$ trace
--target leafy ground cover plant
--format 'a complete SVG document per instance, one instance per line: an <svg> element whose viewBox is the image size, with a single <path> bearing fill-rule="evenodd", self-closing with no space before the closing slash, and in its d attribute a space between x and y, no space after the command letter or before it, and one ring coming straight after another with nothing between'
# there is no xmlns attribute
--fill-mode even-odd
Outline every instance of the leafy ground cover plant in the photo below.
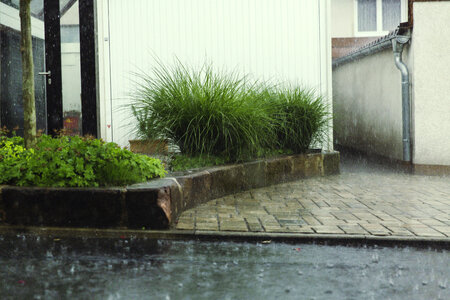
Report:
<svg viewBox="0 0 450 300"><path fill-rule="evenodd" d="M47 135L43 135L38 138L37 144L34 148L26 149L24 145L23 138L0 136L0 184L7 184L23 186L80 187L123 185L145 181L152 178L166 176L164 168L158 159L148 157L144 155L135 154L112 143L107 143L101 140L92 138L75 136L63 136L55 138Z"/></svg>

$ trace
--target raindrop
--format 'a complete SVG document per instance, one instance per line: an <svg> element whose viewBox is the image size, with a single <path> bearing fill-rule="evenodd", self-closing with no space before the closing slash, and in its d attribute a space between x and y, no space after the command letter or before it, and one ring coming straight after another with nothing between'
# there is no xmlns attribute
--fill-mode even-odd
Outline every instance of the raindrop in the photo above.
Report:
<svg viewBox="0 0 450 300"><path fill-rule="evenodd" d="M389 282L390 286L394 286L394 283L392 278L389 278Z"/></svg>
<svg viewBox="0 0 450 300"><path fill-rule="evenodd" d="M33 266L35 265L27 265L26 267L26 271L29 272L33 272L35 267Z"/></svg>
<svg viewBox="0 0 450 300"><path fill-rule="evenodd" d="M379 255L376 253L375 252L372 256L372 263L378 263L379 261Z"/></svg>

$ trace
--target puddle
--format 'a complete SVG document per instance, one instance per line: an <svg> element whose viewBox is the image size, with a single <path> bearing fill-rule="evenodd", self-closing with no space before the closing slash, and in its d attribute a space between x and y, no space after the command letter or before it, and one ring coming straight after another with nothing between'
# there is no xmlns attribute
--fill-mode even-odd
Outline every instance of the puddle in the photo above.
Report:
<svg viewBox="0 0 450 300"><path fill-rule="evenodd" d="M255 243L176 241L145 239L59 239L30 236L0 237L0 289L3 299L55 299L68 298L93 299L312 299L450 299L450 293L450 254L444 250L401 248L326 246L309 244Z"/></svg>

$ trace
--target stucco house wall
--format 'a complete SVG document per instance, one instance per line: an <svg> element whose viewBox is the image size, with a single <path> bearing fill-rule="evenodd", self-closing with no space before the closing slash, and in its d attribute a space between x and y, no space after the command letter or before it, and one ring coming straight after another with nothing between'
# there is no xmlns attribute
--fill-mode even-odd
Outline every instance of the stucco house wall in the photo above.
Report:
<svg viewBox="0 0 450 300"><path fill-rule="evenodd" d="M331 1L331 36L334 38L341 38L354 37L354 0L337 0Z"/></svg>
<svg viewBox="0 0 450 300"><path fill-rule="evenodd" d="M413 72L413 101L414 129L415 142L413 152L415 164L450 165L450 1L441 1L439 2L414 2L414 26L412 46L414 54L414 60L411 68Z"/></svg>
<svg viewBox="0 0 450 300"><path fill-rule="evenodd" d="M450 31L450 1L434 1L432 2L414 2L414 24L410 44L405 47L402 58L410 70L411 96L411 116L412 162L418 169L422 166L441 166L450 171L450 67ZM395 67L392 48L388 48L365 57L336 66L333 70L333 109L335 113L334 127L335 131L335 143L371 154L381 155L396 160L402 160L402 151L401 78L400 71Z"/></svg>
<svg viewBox="0 0 450 300"><path fill-rule="evenodd" d="M402 160L402 126L401 75L394 63L393 53L391 49L387 49L378 53L344 64L333 69L333 100L335 143L371 154L376 154L399 160Z"/></svg>

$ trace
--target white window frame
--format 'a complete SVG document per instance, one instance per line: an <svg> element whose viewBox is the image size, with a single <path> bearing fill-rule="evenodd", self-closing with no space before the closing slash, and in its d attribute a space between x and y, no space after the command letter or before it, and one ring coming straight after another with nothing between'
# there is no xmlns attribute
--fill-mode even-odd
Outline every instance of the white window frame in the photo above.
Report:
<svg viewBox="0 0 450 300"><path fill-rule="evenodd" d="M358 31L358 0L354 0L354 33L355 37L360 37L381 36L386 35L390 32L382 29L383 24L382 15L382 0L376 0L377 18L376 22L377 24L377 31ZM408 21L408 0L401 0L401 22L405 22Z"/></svg>

